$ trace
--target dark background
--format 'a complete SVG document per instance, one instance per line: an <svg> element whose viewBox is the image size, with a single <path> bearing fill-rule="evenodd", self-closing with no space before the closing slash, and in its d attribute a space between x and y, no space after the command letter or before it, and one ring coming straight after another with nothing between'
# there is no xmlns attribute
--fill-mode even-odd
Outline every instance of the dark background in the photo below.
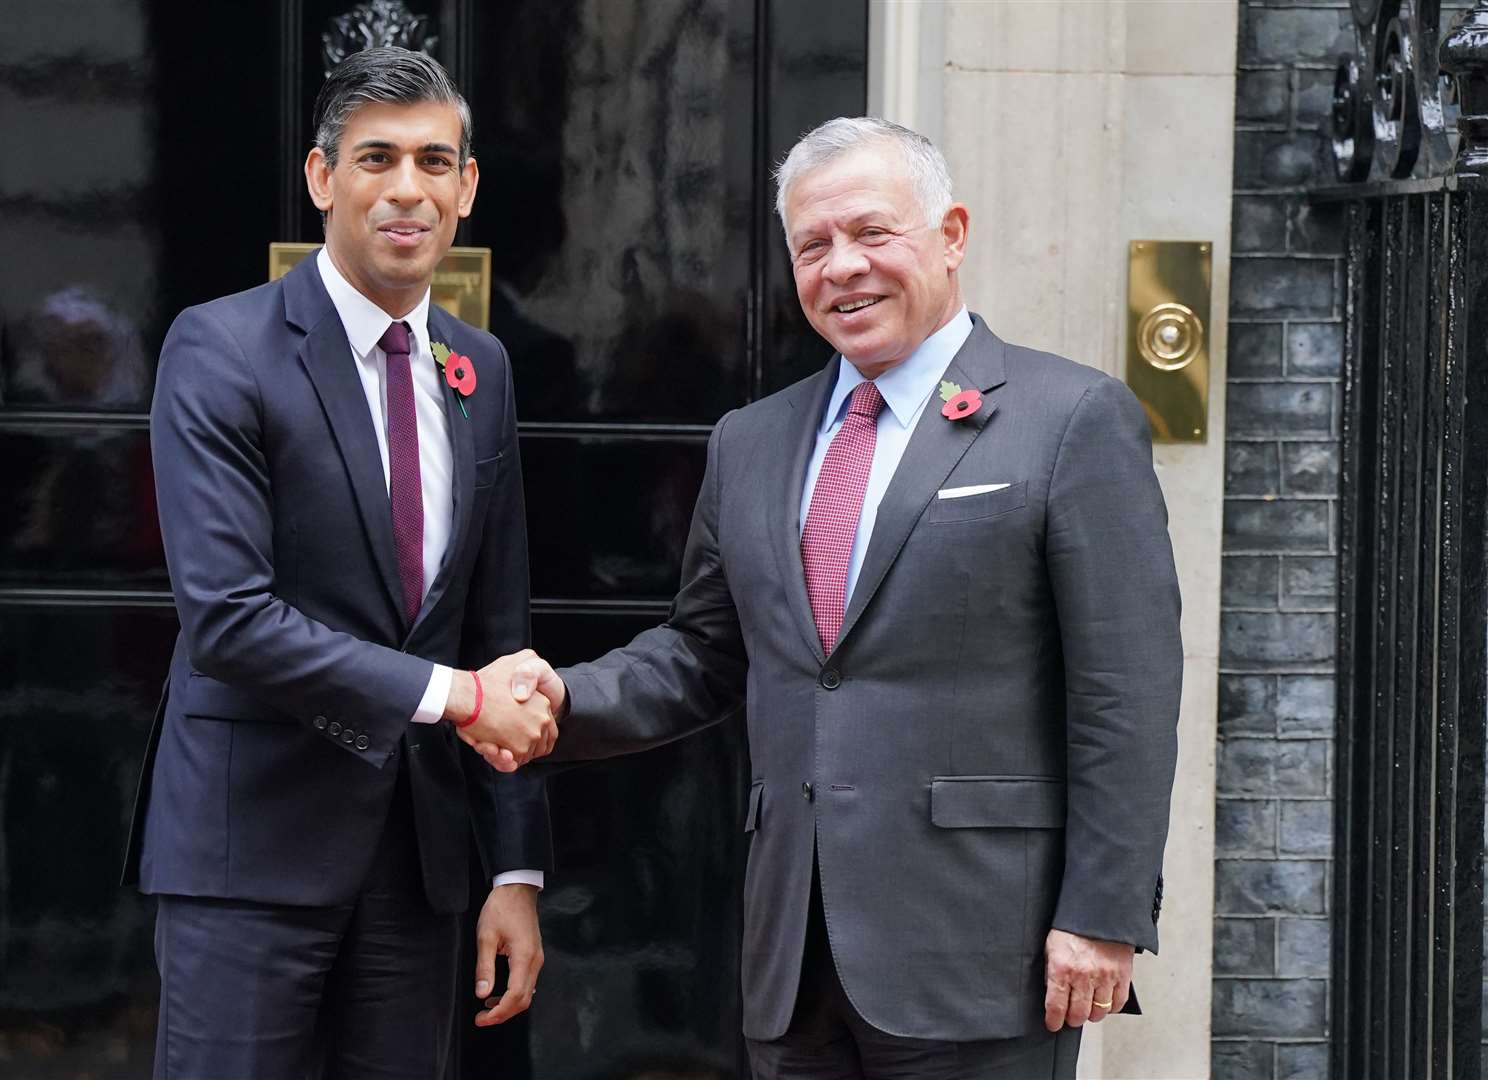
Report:
<svg viewBox="0 0 1488 1080"><path fill-rule="evenodd" d="M139 762L176 627L155 518L146 418L159 342L180 308L262 282L271 240L318 240L320 227L299 177L327 19L351 9L350 0L169 4L156 0L26 0L7 8L0 48L0 557L0 1072L15 1079L149 1076L157 994L151 947L154 903L116 885ZM658 621L674 588L709 429L721 414L818 369L828 354L798 312L767 173L806 127L865 108L867 4L860 0L426 0L413 2L473 106L482 179L476 212L457 242L493 248L492 327L514 354L532 541L535 645L557 663L588 658ZM640 758L572 771L551 782L558 862L542 901L547 962L534 1010L511 1026L464 1038L458 1071L478 1077L732 1077L740 1074L737 974L741 800L748 767L740 729L728 725Z"/></svg>

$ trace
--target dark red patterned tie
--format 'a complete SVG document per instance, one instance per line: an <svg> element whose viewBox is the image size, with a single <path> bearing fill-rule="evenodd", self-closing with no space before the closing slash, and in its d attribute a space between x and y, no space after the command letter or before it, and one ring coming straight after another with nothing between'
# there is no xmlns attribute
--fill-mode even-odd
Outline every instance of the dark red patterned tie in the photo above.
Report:
<svg viewBox="0 0 1488 1080"><path fill-rule="evenodd" d="M417 418L410 362L410 335L407 323L393 322L378 343L386 355L387 378L387 431L392 521L405 616L409 626L416 620L423 599L423 511Z"/></svg>
<svg viewBox="0 0 1488 1080"><path fill-rule="evenodd" d="M809 599L824 649L830 655L844 622L847 577L876 443L877 419L885 403L875 383L863 382L852 391L848 415L827 450L812 495L801 539L802 556Z"/></svg>

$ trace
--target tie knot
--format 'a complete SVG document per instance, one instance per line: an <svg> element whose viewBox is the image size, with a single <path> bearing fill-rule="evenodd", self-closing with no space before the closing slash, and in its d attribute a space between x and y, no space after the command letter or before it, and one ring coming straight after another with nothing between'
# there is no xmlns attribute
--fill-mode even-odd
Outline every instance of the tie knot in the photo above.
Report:
<svg viewBox="0 0 1488 1080"><path fill-rule="evenodd" d="M388 328L379 340L378 344L388 356L399 355L407 357L410 353L410 332L407 323L402 321L395 321Z"/></svg>
<svg viewBox="0 0 1488 1080"><path fill-rule="evenodd" d="M868 381L859 384L851 393L849 408L849 415L855 414L876 420L885 405L884 399L875 383Z"/></svg>

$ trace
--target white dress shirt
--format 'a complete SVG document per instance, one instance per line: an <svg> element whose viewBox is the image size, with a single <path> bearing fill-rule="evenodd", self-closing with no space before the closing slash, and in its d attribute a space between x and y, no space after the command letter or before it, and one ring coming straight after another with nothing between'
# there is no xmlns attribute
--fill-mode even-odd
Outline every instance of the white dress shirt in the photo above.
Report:
<svg viewBox="0 0 1488 1080"><path fill-rule="evenodd" d="M410 359L417 421L423 513L423 572L425 597L440 570L450 542L453 524L453 451L440 374L433 357L427 325L430 296L427 290L416 307L401 319L410 329ZM377 343L395 320L350 284L338 270L324 246L317 254L318 271L347 335L352 357L365 393L380 452L386 486L390 487L386 392L387 380L386 355ZM453 669L437 663L411 722L436 723L442 719L452 685ZM497 875L494 885L523 883L544 886L542 871L518 870Z"/></svg>
<svg viewBox="0 0 1488 1080"><path fill-rule="evenodd" d="M859 523L852 550L845 596L852 596L876 520L878 506L898 466L915 427L928 402L940 402L936 391L947 368L972 331L973 323L965 306L905 359L874 380L887 406L879 413L875 447ZM845 420L847 400L858 385L867 380L845 357L841 357L837 382L825 408L812 457L809 462L799 512L799 528L803 529L818 476L831 442Z"/></svg>

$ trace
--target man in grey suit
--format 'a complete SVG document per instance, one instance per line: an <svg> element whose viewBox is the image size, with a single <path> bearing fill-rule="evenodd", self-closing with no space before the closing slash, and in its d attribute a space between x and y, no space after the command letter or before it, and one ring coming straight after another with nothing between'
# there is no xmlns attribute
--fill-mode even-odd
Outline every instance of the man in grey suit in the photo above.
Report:
<svg viewBox="0 0 1488 1080"><path fill-rule="evenodd" d="M758 1077L1073 1077L1081 1025L1128 1006L1133 949L1155 950L1182 667L1177 582L1144 414L1124 384L1071 361L1005 343L963 305L957 278L969 230L940 153L920 135L881 120L837 118L804 136L779 170L779 206L803 311L838 353L820 373L724 417L713 432L677 596L668 621L596 661L555 672L530 654L515 670L514 697L540 690L565 717L555 758L597 758L651 747L726 717L745 699L753 775L743 827L750 837L743 950L744 1030Z"/></svg>

